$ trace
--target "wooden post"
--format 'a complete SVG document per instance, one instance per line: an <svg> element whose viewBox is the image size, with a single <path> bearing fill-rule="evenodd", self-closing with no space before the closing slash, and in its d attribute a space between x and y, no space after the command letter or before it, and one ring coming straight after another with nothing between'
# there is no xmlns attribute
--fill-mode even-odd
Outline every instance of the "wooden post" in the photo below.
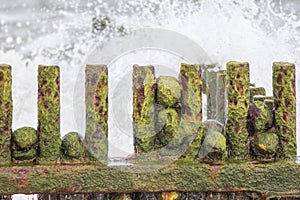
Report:
<svg viewBox="0 0 300 200"><path fill-rule="evenodd" d="M58 66L44 66L40 65L38 68L38 125L39 147L39 152L38 163L54 163L58 161L60 157L60 149L61 145L60 132L60 75L60 71Z"/></svg>
<svg viewBox="0 0 300 200"><path fill-rule="evenodd" d="M180 143L180 148L183 148L184 152L181 158L187 160L194 160L197 156L200 149L201 142L203 134L202 125L202 77L201 66L194 64L182 64L180 69L179 80L182 86L182 102L181 121L179 131L180 134L186 134L185 142Z"/></svg>
<svg viewBox="0 0 300 200"><path fill-rule="evenodd" d="M237 159L247 159L249 155L249 145L247 127L246 129L247 121L247 115L250 103L249 98L249 87L250 83L249 76L249 64L240 62L229 62L226 64L227 70L227 83L228 105L228 118L226 128L226 133L228 138L228 142L230 151L229 154L232 158Z"/></svg>
<svg viewBox="0 0 300 200"><path fill-rule="evenodd" d="M155 91L156 83L154 67L152 66L142 66L134 65L133 68L133 121L134 137L134 141L135 153L149 152L153 150L155 141L155 109L154 105L155 101Z"/></svg>
<svg viewBox="0 0 300 200"><path fill-rule="evenodd" d="M0 147L1 145L0 152L0 164L6 164L11 162L11 143L12 127L11 129L12 121L12 85L11 66L2 64L0 66L0 111L1 109L0 116Z"/></svg>
<svg viewBox="0 0 300 200"><path fill-rule="evenodd" d="M84 142L84 144L91 156L98 161L106 163L108 155L108 70L106 65L87 65L85 71L86 77L85 82L86 86L86 90L85 94L86 98L86 132Z"/></svg>
<svg viewBox="0 0 300 200"><path fill-rule="evenodd" d="M280 141L280 147L279 154L280 158L283 158L293 160L296 158L296 100L295 77L295 65L291 63L277 62L273 62L273 91L275 110L275 124L278 134Z"/></svg>

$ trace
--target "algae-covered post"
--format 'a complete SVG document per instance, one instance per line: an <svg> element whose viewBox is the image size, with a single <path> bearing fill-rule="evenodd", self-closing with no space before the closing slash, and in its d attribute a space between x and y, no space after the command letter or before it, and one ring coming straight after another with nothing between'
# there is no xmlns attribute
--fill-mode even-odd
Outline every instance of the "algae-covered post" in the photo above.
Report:
<svg viewBox="0 0 300 200"><path fill-rule="evenodd" d="M134 142L135 152L138 154L144 152L150 152L154 148L155 136L155 109L154 105L155 101L155 92L156 82L154 70L154 66L142 66L134 65L133 68L132 79L133 77L133 120L134 138Z"/></svg>
<svg viewBox="0 0 300 200"><path fill-rule="evenodd" d="M228 107L228 118L226 128L226 133L228 138L228 142L230 151L230 156L235 159L247 159L249 155L249 147L248 134L246 126L247 124L247 115L250 101L249 100L249 87L250 83L249 74L249 64L244 62L229 62L226 64L227 70L227 85Z"/></svg>
<svg viewBox="0 0 300 200"><path fill-rule="evenodd" d="M106 162L108 154L108 70L106 65L87 65L85 70L86 78L86 94L85 92L86 100L86 132L84 142L84 144L90 154L98 161Z"/></svg>
<svg viewBox="0 0 300 200"><path fill-rule="evenodd" d="M3 164L10 163L11 159L11 141L12 127L11 129L12 121L12 89L11 87L12 85L11 66L2 64L0 66L0 111L1 109L0 118L0 143L1 147L0 152L0 163Z"/></svg>
<svg viewBox="0 0 300 200"><path fill-rule="evenodd" d="M275 108L275 121L276 127L280 141L280 148L279 152L280 158L283 158L293 160L296 158L296 101L295 78L295 65L290 63L274 62L273 65L273 92Z"/></svg>
<svg viewBox="0 0 300 200"><path fill-rule="evenodd" d="M191 160L195 159L198 154L200 147L203 134L203 130L201 129L202 125L202 75L201 66L194 64L181 64L181 67L179 77L179 81L182 86L182 97L181 104L182 102L181 121L179 131L180 134L187 134L186 138L192 138L191 145L189 139L184 141L188 141L188 144L183 143L181 148L186 148L184 155L180 158L184 159Z"/></svg>
<svg viewBox="0 0 300 200"><path fill-rule="evenodd" d="M58 161L60 156L61 139L60 138L60 71L58 66L44 66L40 65L38 68L38 124L39 146L39 152L38 163L50 163Z"/></svg>

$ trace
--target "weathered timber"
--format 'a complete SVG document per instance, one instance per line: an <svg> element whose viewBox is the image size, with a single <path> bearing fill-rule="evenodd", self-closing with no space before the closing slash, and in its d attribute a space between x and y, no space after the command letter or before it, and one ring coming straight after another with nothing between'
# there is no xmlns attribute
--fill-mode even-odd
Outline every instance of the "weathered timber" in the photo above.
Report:
<svg viewBox="0 0 300 200"><path fill-rule="evenodd" d="M54 163L58 161L60 157L60 149L61 145L60 132L60 71L58 66L45 66L39 65L38 70L38 130L37 130L39 138L39 150L38 163Z"/></svg>
<svg viewBox="0 0 300 200"><path fill-rule="evenodd" d="M155 137L155 105L154 107L155 100L155 96L156 84L154 68L153 66L142 66L134 65L132 74L133 78L133 122L134 138L134 142L135 152L138 154L144 152L149 152L154 149Z"/></svg>
<svg viewBox="0 0 300 200"><path fill-rule="evenodd" d="M249 64L240 62L229 62L226 64L227 70L227 79L228 107L228 118L226 128L226 134L228 138L229 150L229 154L232 158L237 159L247 159L249 156L249 145L248 134L246 126L247 122L247 115L250 102L249 99L249 87L250 83L249 76Z"/></svg>
<svg viewBox="0 0 300 200"><path fill-rule="evenodd" d="M275 123L280 141L279 157L287 159L294 160L296 155L296 100L295 77L295 65L290 63L274 62L273 65L273 92L275 108Z"/></svg>
<svg viewBox="0 0 300 200"><path fill-rule="evenodd" d="M86 65L85 74L86 74L85 83L86 90L85 94L86 104L86 132L85 137L83 143L90 155L96 160L105 163L107 162L108 148L108 71L106 65Z"/></svg>
<svg viewBox="0 0 300 200"><path fill-rule="evenodd" d="M34 193L58 193L62 194L79 193L90 193L94 192L103 193L109 193L115 191L122 193L135 192L141 191L148 192L179 191L187 192L191 191L214 192L254 191L263 193L269 196L292 195L300 195L300 166L291 162L280 162L264 164L242 163L219 165L214 165L202 164L198 162L184 162L153 170L148 164L143 166L136 166L144 169L142 173L135 173L135 167L129 167L128 171L125 170L126 166L112 167L106 167L102 165L56 165L34 166L19 166L1 167L0 174L1 185L0 190L0 194L10 194L21 193L25 194Z"/></svg>
<svg viewBox="0 0 300 200"><path fill-rule="evenodd" d="M12 127L11 129L12 123L12 87L11 89L12 83L11 66L3 64L0 64L0 111L1 109L0 116L0 147L1 145L0 152L0 163L3 164L7 164L11 162L11 143Z"/></svg>
<svg viewBox="0 0 300 200"><path fill-rule="evenodd" d="M181 67L179 77L179 81L182 86L181 113L181 121L179 129L179 134L185 135L185 140L181 143L179 143L183 153L181 159L192 160L196 158L200 149L202 139L204 132L202 128L202 75L201 66L194 64L181 64Z"/></svg>

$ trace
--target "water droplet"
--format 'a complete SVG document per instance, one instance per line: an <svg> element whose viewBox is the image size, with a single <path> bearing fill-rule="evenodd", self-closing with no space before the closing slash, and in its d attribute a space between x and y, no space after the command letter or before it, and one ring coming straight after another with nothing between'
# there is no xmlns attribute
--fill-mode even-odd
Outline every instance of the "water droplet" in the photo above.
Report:
<svg viewBox="0 0 300 200"><path fill-rule="evenodd" d="M13 42L13 38L11 37L7 37L6 39L6 43L8 43L9 44Z"/></svg>

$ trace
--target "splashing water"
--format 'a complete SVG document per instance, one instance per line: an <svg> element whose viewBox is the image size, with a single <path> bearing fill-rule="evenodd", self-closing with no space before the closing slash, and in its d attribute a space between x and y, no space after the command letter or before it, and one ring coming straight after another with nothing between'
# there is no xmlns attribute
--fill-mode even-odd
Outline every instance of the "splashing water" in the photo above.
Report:
<svg viewBox="0 0 300 200"><path fill-rule="evenodd" d="M167 0L162 2L158 0L119 1L91 0L70 0L41 1L36 0L24 2L19 0L15 1L5 1L0 6L0 63L10 63L13 67L13 97L14 101L13 122L13 130L23 126L37 126L37 79L37 64L58 64L61 68L61 135L74 130L83 134L85 129L75 118L84 119L84 94L73 100L77 75L91 52L98 46L103 45L105 41L136 29L148 27L166 29L177 32L190 38L203 48L213 62L217 62L224 68L226 62L231 60L246 61L251 65L250 77L252 82L265 87L268 95L272 95L272 62L281 60L296 63L297 69L297 87L300 88L300 30L299 20L300 14L300 2L295 0L291 1L271 0L266 1L260 0L237 0L233 1L207 0ZM106 16L110 19L100 24L100 31L93 31L93 20L95 16ZM300 92L297 92L297 115L300 120ZM74 112L74 105L78 107L79 112ZM300 133L299 120L296 133ZM297 154L300 155L300 147Z"/></svg>

